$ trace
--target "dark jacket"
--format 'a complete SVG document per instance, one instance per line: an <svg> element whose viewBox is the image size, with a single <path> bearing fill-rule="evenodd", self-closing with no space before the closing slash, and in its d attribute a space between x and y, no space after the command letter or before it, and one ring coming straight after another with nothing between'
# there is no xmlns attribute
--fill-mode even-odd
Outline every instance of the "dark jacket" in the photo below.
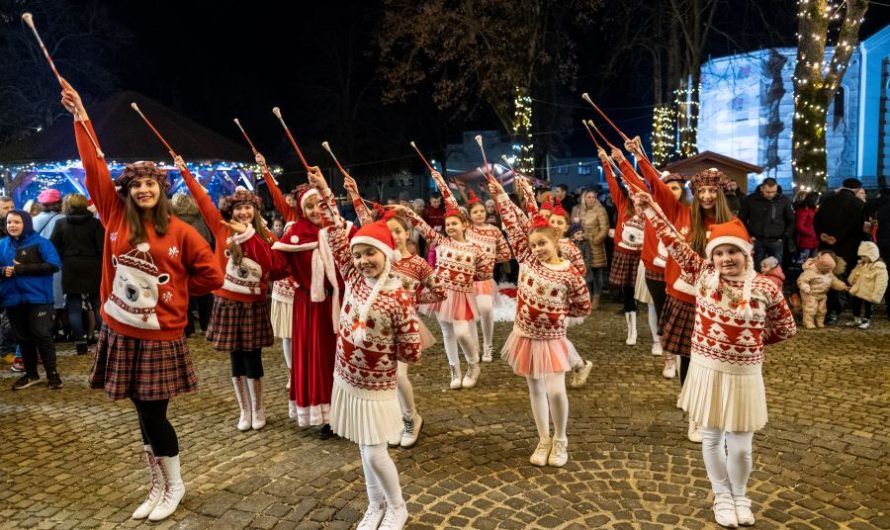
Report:
<svg viewBox="0 0 890 530"><path fill-rule="evenodd" d="M825 199L817 210L813 222L816 233L820 240L819 248L832 250L847 261L849 267L856 262L859 243L868 237L863 230L865 218L865 204L855 196L853 191L846 189L841 190ZM832 245L821 240L821 234L825 234L836 238L836 243Z"/></svg>
<svg viewBox="0 0 890 530"><path fill-rule="evenodd" d="M176 213L177 217L191 226L213 247L214 243L214 236L208 228L200 214L201 213L187 213L189 214L181 213Z"/></svg>
<svg viewBox="0 0 890 530"><path fill-rule="evenodd" d="M739 210L738 217L746 226L750 235L758 239L790 239L793 234L795 223L795 215L789 198L778 193L771 199L764 198L759 188L755 192L745 197Z"/></svg>
<svg viewBox="0 0 890 530"><path fill-rule="evenodd" d="M880 195L874 202L875 214L878 224L878 228L876 238L876 242L881 250L890 249L890 190L883 190Z"/></svg>
<svg viewBox="0 0 890 530"><path fill-rule="evenodd" d="M87 210L74 210L56 223L51 239L60 256L62 263L62 289L64 294L98 294L101 280L104 229L99 221Z"/></svg>
<svg viewBox="0 0 890 530"><path fill-rule="evenodd" d="M0 299L5 307L11 307L23 304L54 304L52 274L60 269L61 263L57 252L51 242L34 232L30 215L20 210L13 210L9 213L17 213L24 221L24 230L18 238L8 237L0 240L0 267L14 266L14 273L10 278L0 273Z"/></svg>

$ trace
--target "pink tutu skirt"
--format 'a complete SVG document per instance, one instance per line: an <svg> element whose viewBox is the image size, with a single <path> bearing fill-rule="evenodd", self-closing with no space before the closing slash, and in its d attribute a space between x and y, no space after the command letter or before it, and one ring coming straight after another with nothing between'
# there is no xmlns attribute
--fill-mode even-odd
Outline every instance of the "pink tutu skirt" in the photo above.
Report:
<svg viewBox="0 0 890 530"><path fill-rule="evenodd" d="M432 308L440 321L452 322L457 321L471 321L475 320L478 313L475 300L475 296L471 293L467 293L451 290L447 290L445 299L432 305Z"/></svg>
<svg viewBox="0 0 890 530"><path fill-rule="evenodd" d="M538 378L547 374L571 371L573 366L579 365L582 361L574 346L566 337L548 340L533 339L521 335L515 328L507 339L501 352L501 356L512 368L516 375L527 376Z"/></svg>
<svg viewBox="0 0 890 530"><path fill-rule="evenodd" d="M474 295L478 296L481 295L486 295L493 296L496 292L496 285L493 278L487 280L475 281L473 287Z"/></svg>
<svg viewBox="0 0 890 530"><path fill-rule="evenodd" d="M425 350L436 343L436 338L429 330L422 320L418 320L419 324L420 346L421 351Z"/></svg>

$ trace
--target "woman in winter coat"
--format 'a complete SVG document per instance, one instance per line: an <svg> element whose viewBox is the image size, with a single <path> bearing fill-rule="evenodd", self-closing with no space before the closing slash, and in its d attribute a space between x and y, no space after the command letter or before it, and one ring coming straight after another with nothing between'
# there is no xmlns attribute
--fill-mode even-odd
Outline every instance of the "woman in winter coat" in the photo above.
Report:
<svg viewBox="0 0 890 530"><path fill-rule="evenodd" d="M0 281L0 299L5 308L16 339L21 349L26 372L14 384L12 390L21 390L38 383L40 379L37 370L39 352L45 367L49 389L59 389L63 385L56 368L56 353L52 335L53 325L53 273L59 270L61 266L58 254L50 241L36 233L33 228L31 216L26 211L13 209L7 214L6 223L8 236L0 241Z"/></svg>
<svg viewBox="0 0 890 530"><path fill-rule="evenodd" d="M88 209L88 199L80 193L66 196L63 208L64 217L57 222L51 236L51 240L60 256L62 264L62 289L64 294L67 313L77 354L87 354L86 311L91 309L96 319L96 330L101 326L99 296L102 262L103 244L105 233L101 224Z"/></svg>
<svg viewBox="0 0 890 530"><path fill-rule="evenodd" d="M572 214L573 222L579 223L588 242L591 257L590 264L590 270L593 280L591 286L592 306L594 310L598 308L604 281L604 272L607 266L607 259L605 247L605 242L608 236L609 226L608 214L603 206L598 200L594 191L588 190L583 193L581 202L573 209Z"/></svg>
<svg viewBox="0 0 890 530"><path fill-rule="evenodd" d="M801 263L810 257L815 256L819 244L819 240L813 225L813 220L815 216L817 202L820 195L816 192L809 192L795 211L796 239L797 246L799 253L798 259Z"/></svg>

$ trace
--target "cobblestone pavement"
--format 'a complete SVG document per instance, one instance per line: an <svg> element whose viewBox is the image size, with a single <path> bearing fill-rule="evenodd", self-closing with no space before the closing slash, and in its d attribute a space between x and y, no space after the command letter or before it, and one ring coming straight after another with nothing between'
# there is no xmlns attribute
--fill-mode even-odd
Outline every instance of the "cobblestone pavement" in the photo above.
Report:
<svg viewBox="0 0 890 530"><path fill-rule="evenodd" d="M709 489L698 445L686 442L683 414L674 406L679 384L660 377L660 359L651 356L643 317L638 346L623 345L623 322L610 305L569 333L582 355L597 364L586 388L570 391L569 464L561 469L532 467L527 460L537 441L525 383L500 362L485 365L477 389L448 391L447 366L439 344L411 371L425 425L419 444L412 449L393 449L411 515L408 528L550 528L583 529L716 528L711 515ZM141 447L134 408L127 402L111 402L85 386L90 359L63 349L59 365L66 387L56 392L39 385L16 393L8 390L15 377L7 372L0 379L0 528L107 528L149 526L156 528L346 529L354 526L365 508L365 493L357 446L344 440L319 441L313 430L300 429L287 418L284 363L278 348L265 350L268 426L260 432L237 432L237 407L228 374L228 356L212 351L201 337L190 339L201 385L199 392L173 400L171 416L180 438L184 476L189 492L173 518L153 525L128 519L147 492L147 475L138 457ZM836 328L802 333L791 342L768 349L765 371L771 422L755 438L754 470L749 485L759 529L890 528L890 433L890 325L883 321L870 331ZM510 324L497 324L497 340L502 343Z"/></svg>

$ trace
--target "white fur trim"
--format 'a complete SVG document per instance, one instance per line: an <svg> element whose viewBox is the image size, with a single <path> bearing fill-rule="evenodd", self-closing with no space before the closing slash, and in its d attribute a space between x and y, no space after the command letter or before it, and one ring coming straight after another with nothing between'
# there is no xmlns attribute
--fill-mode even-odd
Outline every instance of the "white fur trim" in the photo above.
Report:
<svg viewBox="0 0 890 530"><path fill-rule="evenodd" d="M383 252L387 258L391 260L395 249L390 247L380 240L376 238L368 236L355 236L350 241L350 248L359 244L369 245Z"/></svg>
<svg viewBox="0 0 890 530"><path fill-rule="evenodd" d="M313 250L318 247L318 241L314 242L301 244L288 244L278 241L272 244L272 249L277 250L284 252L298 252L302 251Z"/></svg>
<svg viewBox="0 0 890 530"><path fill-rule="evenodd" d="M718 246L728 244L738 247L745 253L750 255L753 247L752 244L741 238L734 236L720 236L709 241L706 247L706 256L710 259L713 250Z"/></svg>
<svg viewBox="0 0 890 530"><path fill-rule="evenodd" d="M302 196L300 200L300 204L301 210L305 210L307 200L314 195L321 196L319 192L316 188L311 188Z"/></svg>
<svg viewBox="0 0 890 530"><path fill-rule="evenodd" d="M252 225L249 225L246 231L240 234L233 234L227 242L231 241L239 245L247 241L255 235L256 231Z"/></svg>

